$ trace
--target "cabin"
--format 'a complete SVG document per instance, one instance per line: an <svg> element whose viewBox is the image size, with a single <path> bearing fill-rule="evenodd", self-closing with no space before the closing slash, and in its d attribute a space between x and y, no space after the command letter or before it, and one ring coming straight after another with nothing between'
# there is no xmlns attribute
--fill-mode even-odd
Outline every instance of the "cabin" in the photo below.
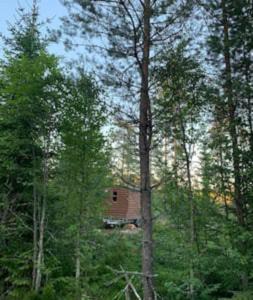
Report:
<svg viewBox="0 0 253 300"><path fill-rule="evenodd" d="M110 227L121 226L125 224L133 224L139 227L141 222L140 201L140 192L135 191L128 188L118 187L110 189L108 198L106 200L106 206L105 215L103 221L105 227Z"/></svg>

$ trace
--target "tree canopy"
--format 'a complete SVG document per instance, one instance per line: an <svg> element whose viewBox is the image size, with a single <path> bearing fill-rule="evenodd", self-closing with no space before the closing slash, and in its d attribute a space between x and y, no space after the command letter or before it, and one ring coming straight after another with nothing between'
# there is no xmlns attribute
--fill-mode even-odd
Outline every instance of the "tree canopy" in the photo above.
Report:
<svg viewBox="0 0 253 300"><path fill-rule="evenodd" d="M61 29L53 28L65 42L68 49L78 48L81 43L84 55L69 66L47 49L51 39L44 37L38 2L34 0L30 10L19 9L16 23L10 25L8 37L3 37L3 55L0 64L0 300L28 300L137 299L150 300L161 299L176 300L253 299L253 234L253 126L252 119L253 63L252 50L253 0L204 0L194 1L172 0L121 0L117 1L69 0L61 1L67 9L67 15L63 17ZM137 216L131 217L136 209Z"/></svg>

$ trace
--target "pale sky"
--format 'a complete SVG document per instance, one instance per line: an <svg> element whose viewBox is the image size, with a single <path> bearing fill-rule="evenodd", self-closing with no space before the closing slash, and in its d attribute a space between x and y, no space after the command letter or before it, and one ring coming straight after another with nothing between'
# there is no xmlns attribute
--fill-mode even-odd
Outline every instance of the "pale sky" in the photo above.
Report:
<svg viewBox="0 0 253 300"><path fill-rule="evenodd" d="M0 0L0 32L4 34L4 35L8 35L8 22L13 23L15 22L15 16L17 7L22 7L28 10L30 6L31 8L32 0ZM51 21L49 27L55 29L59 28L61 22L59 18L67 14L66 8L61 4L60 0L39 0L40 14L40 19L45 21L48 17ZM49 52L61 56L67 56L69 59L71 56L71 54L64 51L63 45L58 45L54 44L49 47ZM2 47L4 46L0 40L0 56L2 53Z"/></svg>

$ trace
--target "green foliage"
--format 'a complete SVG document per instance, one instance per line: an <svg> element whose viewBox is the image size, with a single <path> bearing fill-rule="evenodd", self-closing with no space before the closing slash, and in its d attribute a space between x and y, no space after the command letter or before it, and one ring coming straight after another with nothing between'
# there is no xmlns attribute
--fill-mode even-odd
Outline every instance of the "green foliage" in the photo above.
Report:
<svg viewBox="0 0 253 300"><path fill-rule="evenodd" d="M141 272L141 230L126 233L120 229L104 230L102 222L107 188L112 186L110 159L116 155L110 152L106 135L108 117L102 93L93 78L81 71L71 78L60 70L57 58L47 52L44 41L40 37L36 4L32 13L25 14L19 26L11 27L12 38L6 39L5 57L0 64L0 275L0 300L64 300L83 299L110 300L122 297L127 280L117 271ZM225 77L222 56L225 47L223 39L221 1L203 1L204 7L209 12L211 33L208 39L208 46L211 51L213 67L219 72L211 77L207 76L189 47L189 42L176 42L173 49L153 49L161 54L158 60L154 61L151 77L158 89L155 97L154 138L152 165L154 172L152 180L161 182L157 190L153 190L154 232L154 261L155 285L158 298L172 300L204 300L225 299L244 300L253 299L252 287L253 279L253 245L252 224L253 204L252 181L253 176L252 159L253 139L251 123L252 77L251 41L252 27L250 16L249 1L226 1L227 16L230 22L230 40L233 92L236 97L236 126L239 151L243 198L247 222L246 226L238 226L233 203L234 188L231 138L228 131L228 101L224 94ZM130 58L123 50L129 51L128 44L133 38L128 17L119 6L110 11L109 21L97 1L72 1L84 8L87 19L79 18L89 34L94 29L90 17L95 15L99 22L104 21L110 24L108 39L112 44L109 54L114 59ZM41 200L46 189L47 202L42 271L42 286L36 294L32 289L34 231L33 200L35 191L37 202L36 218L41 218ZM120 129L111 143L121 144L122 157L115 161L121 163L121 174L138 184L138 160L134 157L136 150L136 130L127 123L121 122L121 127L128 131L125 135ZM165 20L173 23L174 11L180 18L190 13L180 1L153 1L165 4L158 7L154 6L154 19L161 13L165 17L168 5L172 9ZM125 83L117 72L107 78L110 83L122 88L124 83L135 96L137 79L136 64L132 64ZM191 232L189 190L186 173L187 161L191 165L192 193L196 231L196 242L192 246L190 236ZM132 282L141 295L141 276L133 275ZM45 159L49 164L48 182L44 182ZM80 254L80 279L76 280L78 250ZM141 27L137 27L136 37L141 43L143 36ZM195 145L198 156L198 168L193 167ZM167 152L161 147L160 142L165 136ZM139 24L138 14L141 10L139 4L134 21ZM157 33L161 28L162 22L157 25ZM117 16L121 22L113 22ZM176 24L172 32L178 29Z"/></svg>
<svg viewBox="0 0 253 300"><path fill-rule="evenodd" d="M50 140L57 131L57 118L61 81L61 76L57 60L54 56L50 55L39 41L37 23L36 6L32 12L24 17L19 28L12 28L12 36L7 42L6 56L0 67L0 91L1 95L0 112L0 143L1 147L0 154L0 185L1 195L0 206L2 211L1 216L1 241L0 250L3 255L0 277L3 282L3 290L7 290L10 295L31 289L31 281L33 258L32 254L34 221L33 210L33 200L36 194L39 209L39 201L45 194L44 168L46 159L45 149ZM50 143L50 150L53 151L53 143Z"/></svg>
<svg viewBox="0 0 253 300"><path fill-rule="evenodd" d="M240 292L236 293L234 297L231 299L238 300L248 300L252 299L253 295L253 293L251 292Z"/></svg>
<svg viewBox="0 0 253 300"><path fill-rule="evenodd" d="M253 235L238 227L235 221L226 221L222 208L205 195L200 192L194 194L197 214L196 219L196 226L198 234L198 249L194 250L194 262L195 275L191 282L190 277L190 268L191 248L189 242L188 207L184 189L179 189L169 183L164 188L155 193L155 203L156 213L160 215L159 221L156 222L154 230L154 237L156 246L155 251L155 269L158 276L156 280L157 292L167 299L190 299L189 290L190 283L194 285L195 295L196 299L217 299L221 297L232 297L232 291L236 291L241 289L243 275L248 274L248 279L251 280L250 269L251 271L252 261L250 252L252 248L251 241ZM239 245L247 244L247 250L243 255Z"/></svg>
<svg viewBox="0 0 253 300"><path fill-rule="evenodd" d="M21 300L19 299L26 300L56 300L60 299L58 298L54 289L52 286L53 285L48 285L44 287L41 294L35 293L37 292L31 291L27 292L27 290L21 290L17 291L17 290L12 293L10 293L6 300Z"/></svg>

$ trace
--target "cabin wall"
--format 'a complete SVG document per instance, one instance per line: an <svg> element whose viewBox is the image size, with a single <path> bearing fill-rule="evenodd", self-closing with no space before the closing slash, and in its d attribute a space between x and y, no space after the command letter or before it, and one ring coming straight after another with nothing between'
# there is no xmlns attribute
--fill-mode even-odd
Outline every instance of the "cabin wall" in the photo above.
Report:
<svg viewBox="0 0 253 300"><path fill-rule="evenodd" d="M138 192L129 191L128 196L128 203L127 218L130 219L139 219L140 217L140 193Z"/></svg>
<svg viewBox="0 0 253 300"><path fill-rule="evenodd" d="M140 193L124 188L115 188L110 191L109 196L107 200L107 204L106 217L107 217L115 219L127 219L132 220L141 218L140 207ZM117 193L116 197L115 198L115 193Z"/></svg>
<svg viewBox="0 0 253 300"><path fill-rule="evenodd" d="M128 191L127 189L115 188L114 190L113 188L109 195L109 199L107 201L107 205L106 216L111 217L117 219L121 218L123 219L127 218L128 204ZM113 199L113 192L116 192L117 194L117 198L115 202Z"/></svg>

